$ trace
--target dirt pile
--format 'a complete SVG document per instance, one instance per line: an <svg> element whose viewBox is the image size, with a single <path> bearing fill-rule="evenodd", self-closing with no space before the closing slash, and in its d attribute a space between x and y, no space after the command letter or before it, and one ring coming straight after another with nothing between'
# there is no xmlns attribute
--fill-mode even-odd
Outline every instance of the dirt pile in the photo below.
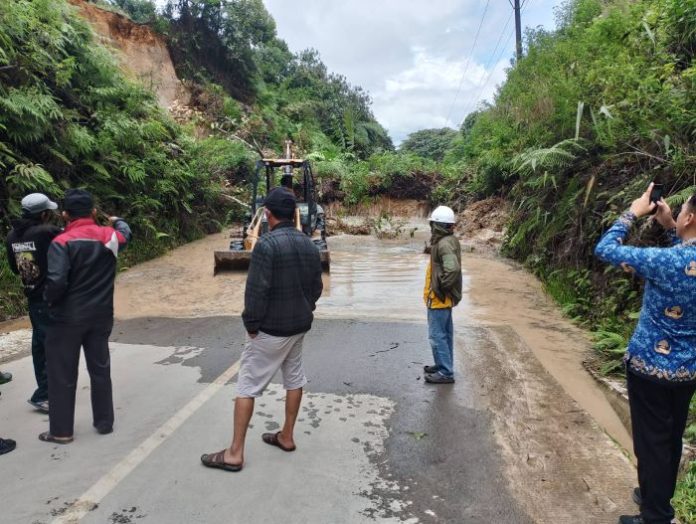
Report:
<svg viewBox="0 0 696 524"><path fill-rule="evenodd" d="M139 82L156 93L160 106L168 108L176 103L188 104L191 95L177 76L165 40L148 26L139 24L120 14L104 10L83 0L67 0L79 9L79 13L92 27L100 42L107 47L114 50L122 70L127 76Z"/></svg>
<svg viewBox="0 0 696 524"><path fill-rule="evenodd" d="M480 248L496 250L500 247L505 234L510 214L510 204L503 199L494 197L472 203L459 213L456 231L465 245L475 249Z"/></svg>
<svg viewBox="0 0 696 524"><path fill-rule="evenodd" d="M399 175L392 175L390 183L385 187L387 188L376 186L370 192L371 195L385 195L393 199L404 200L418 200L429 201L431 197L433 189L439 186L442 181L442 175L436 172L432 172L414 171L415 172L406 173Z"/></svg>

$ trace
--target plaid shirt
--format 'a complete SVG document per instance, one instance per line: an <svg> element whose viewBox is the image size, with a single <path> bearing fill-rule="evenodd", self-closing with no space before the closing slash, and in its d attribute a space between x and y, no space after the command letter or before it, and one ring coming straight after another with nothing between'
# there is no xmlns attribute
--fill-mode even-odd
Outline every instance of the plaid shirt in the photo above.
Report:
<svg viewBox="0 0 696 524"><path fill-rule="evenodd" d="M253 334L262 331L273 336L290 336L308 331L311 327L316 302L321 295L323 288L321 276L322 272L319 250L305 234L295 229L291 222L281 222L271 231L260 238L253 251L245 291L245 307L242 316L246 331Z"/></svg>

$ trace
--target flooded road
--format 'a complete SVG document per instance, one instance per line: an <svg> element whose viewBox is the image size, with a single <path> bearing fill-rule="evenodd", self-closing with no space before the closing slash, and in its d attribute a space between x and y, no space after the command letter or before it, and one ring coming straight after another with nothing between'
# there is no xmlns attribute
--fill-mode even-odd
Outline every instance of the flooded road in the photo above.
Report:
<svg viewBox="0 0 696 524"><path fill-rule="evenodd" d="M571 397L596 420L599 425L630 454L632 449L630 436L601 389L583 367L592 343L586 334L562 316L559 309L545 293L537 280L516 263L474 253L462 254L464 299L455 310L455 323L489 326L504 325L513 327L531 349L546 369ZM421 253L429 235L427 221L411 218L404 226L404 231L414 231L413 237L407 233L396 239L381 240L371 236L340 235L330 238L333 262L330 275L324 275L325 290L317 308L317 315L335 318L372 317L423 321L425 314L422 299L423 280L428 257ZM221 233L187 245L161 258L142 264L119 275L115 301L116 317L125 319L150 316L185 317L236 315L242 312L246 272L232 272L213 276L212 251L226 244L226 235Z"/></svg>
<svg viewBox="0 0 696 524"><path fill-rule="evenodd" d="M234 381L245 334L240 319L246 273L226 273L213 277L213 252L226 244L226 234L213 235L118 275L115 325L112 341L117 426L114 434L101 438L90 429L86 373L82 370L78 395L75 443L60 448L39 443L35 435L45 428L46 418L27 411L22 395L31 383L30 358L11 362L16 379L3 389L0 429L21 443L17 451L2 459L8 475L21 480L9 487L10 510L0 514L0 522L206 522L289 522L306 523L401 522L504 523L611 522L621 513L634 511L629 498L636 472L615 442L623 439L617 428L612 429L611 409L581 365L587 339L559 315L532 277L509 263L469 253L463 254L465 298L455 310L457 383L442 388L422 383L422 366L431 362L422 296L427 225L422 219L411 219L405 236L392 240L342 235L329 238L333 264L316 311L317 320L304 342L309 385L298 424L298 453L282 456L260 443L260 431L273 431L282 423L282 390L276 383L259 402L250 430L247 468L239 475L211 472L197 465L198 454L223 447L229 438Z"/></svg>

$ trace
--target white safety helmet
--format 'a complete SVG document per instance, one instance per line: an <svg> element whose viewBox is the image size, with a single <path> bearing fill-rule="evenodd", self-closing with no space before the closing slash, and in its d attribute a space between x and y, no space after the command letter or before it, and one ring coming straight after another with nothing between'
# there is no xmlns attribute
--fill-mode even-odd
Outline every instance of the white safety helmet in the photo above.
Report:
<svg viewBox="0 0 696 524"><path fill-rule="evenodd" d="M447 224L455 224L456 221L454 211L450 207L444 206L439 206L435 209L434 209L429 218L429 221Z"/></svg>

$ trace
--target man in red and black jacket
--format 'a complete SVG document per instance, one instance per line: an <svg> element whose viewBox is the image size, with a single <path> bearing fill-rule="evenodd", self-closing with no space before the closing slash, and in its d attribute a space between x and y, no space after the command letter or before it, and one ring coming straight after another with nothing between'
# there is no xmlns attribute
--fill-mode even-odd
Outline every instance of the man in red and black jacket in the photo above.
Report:
<svg viewBox="0 0 696 524"><path fill-rule="evenodd" d="M49 384L49 410L50 430L39 435L40 440L64 444L73 441L74 410L80 348L84 347L85 358L91 382L91 395L94 427L101 434L112 433L114 416L108 340L113 326L113 294L118 252L126 246L131 237L130 227L122 218L110 217L111 227L102 227L95 222L96 211L92 197L87 191L75 189L65 193L63 217L67 223L65 230L53 240L48 253L48 270L44 293L52 322L47 334L47 361Z"/></svg>

